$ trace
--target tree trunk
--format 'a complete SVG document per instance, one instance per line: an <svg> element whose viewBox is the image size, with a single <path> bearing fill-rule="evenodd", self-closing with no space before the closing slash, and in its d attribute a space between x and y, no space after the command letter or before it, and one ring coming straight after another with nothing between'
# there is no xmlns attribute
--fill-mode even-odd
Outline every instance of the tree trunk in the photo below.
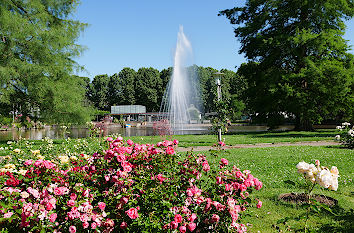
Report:
<svg viewBox="0 0 354 233"><path fill-rule="evenodd" d="M309 118L302 115L298 116L296 116L296 120L295 129L297 131L314 131L314 130L312 122Z"/></svg>

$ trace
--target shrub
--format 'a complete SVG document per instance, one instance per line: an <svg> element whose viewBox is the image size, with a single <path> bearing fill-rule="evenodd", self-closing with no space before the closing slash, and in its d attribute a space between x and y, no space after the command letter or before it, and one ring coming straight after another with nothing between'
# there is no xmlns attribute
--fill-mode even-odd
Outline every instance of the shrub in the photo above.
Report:
<svg viewBox="0 0 354 233"><path fill-rule="evenodd" d="M338 140L344 145L349 148L354 148L354 127L350 127L351 125L351 124L347 122L343 122L341 126L337 126L337 130L339 130L339 134L337 135L336 136L337 141Z"/></svg>
<svg viewBox="0 0 354 233"><path fill-rule="evenodd" d="M226 159L221 159L219 164L210 164L204 155L189 153L183 156L174 152L178 141L161 141L155 146L134 144L131 140L123 141L122 137L107 139L108 149L91 155L70 156L62 155L51 160L41 159L34 160L29 159L19 164L7 164L0 172L0 219L2 227L10 231L39 232L117 232L121 231L130 232L166 232L170 231L187 232L246 232L247 228L240 220L249 207L261 208L262 202L252 196L252 191L262 189L262 183L247 170L242 171L234 166L232 167ZM18 148L14 153L22 153Z"/></svg>

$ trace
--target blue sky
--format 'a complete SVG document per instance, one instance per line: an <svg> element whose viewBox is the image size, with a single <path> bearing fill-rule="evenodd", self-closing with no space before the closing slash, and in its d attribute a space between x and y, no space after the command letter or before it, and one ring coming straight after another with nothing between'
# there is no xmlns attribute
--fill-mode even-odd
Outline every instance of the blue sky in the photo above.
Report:
<svg viewBox="0 0 354 233"><path fill-rule="evenodd" d="M76 13L75 18L89 25L79 38L78 43L87 47L87 49L80 58L76 59L79 64L85 66L87 72L81 72L80 75L92 78L96 75L101 74L111 75L118 72L126 66L137 70L141 67L152 67L160 70L173 66L173 56L177 38L177 33L181 24L184 28L184 32L192 44L194 53L194 63L200 66L211 67L218 69L224 68L236 71L236 67L246 60L238 52L240 45L234 36L233 27L224 16L216 16L220 10L231 8L243 4L245 0L180 0L176 1L162 0L83 0ZM354 46L354 19L347 22L347 31L345 37Z"/></svg>

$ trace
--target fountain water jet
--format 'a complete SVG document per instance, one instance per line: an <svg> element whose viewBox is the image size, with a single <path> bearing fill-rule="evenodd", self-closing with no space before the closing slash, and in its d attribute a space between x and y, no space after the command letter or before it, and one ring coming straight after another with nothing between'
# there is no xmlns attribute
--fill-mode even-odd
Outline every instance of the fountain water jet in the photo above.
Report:
<svg viewBox="0 0 354 233"><path fill-rule="evenodd" d="M192 64L193 56L191 43L184 34L182 25L180 27L177 39L176 52L175 50L173 72L168 84L162 101L160 110L161 120L165 120L168 123L173 134L183 134L183 131L193 128L192 122L197 122L200 118L201 102L199 92L200 90L198 77L196 74L195 66L191 66Z"/></svg>

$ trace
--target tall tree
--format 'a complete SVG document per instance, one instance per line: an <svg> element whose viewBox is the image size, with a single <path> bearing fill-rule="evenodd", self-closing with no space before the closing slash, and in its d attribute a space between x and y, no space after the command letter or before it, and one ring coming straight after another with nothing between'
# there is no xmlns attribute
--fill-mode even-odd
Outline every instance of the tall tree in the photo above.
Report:
<svg viewBox="0 0 354 233"><path fill-rule="evenodd" d="M313 123L320 123L323 118L337 114L342 111L347 102L353 99L353 79L352 75L353 65L353 56L348 53L349 47L343 37L345 29L344 20L352 18L354 11L354 4L352 0L308 0L304 1L282 0L247 0L245 6L221 11L220 14L226 16L232 24L239 25L235 29L235 35L240 39L241 45L240 53L244 53L249 62L241 67L239 73L248 80L248 88L246 92L248 97L248 105L254 112L267 117L278 116L283 113L295 116L297 130L311 130Z"/></svg>
<svg viewBox="0 0 354 233"><path fill-rule="evenodd" d="M87 95L89 100L90 100L97 109L102 110L109 110L109 102L108 89L108 85L110 81L110 79L107 74L103 74L105 75L96 75L93 80L89 87Z"/></svg>
<svg viewBox="0 0 354 233"><path fill-rule="evenodd" d="M136 76L137 74L135 70L127 67L124 67L119 73L119 79L121 87L121 92L120 96L121 100L120 99L120 104L124 104L131 105L136 103L136 98L135 86Z"/></svg>
<svg viewBox="0 0 354 233"><path fill-rule="evenodd" d="M80 84L76 78L72 76L73 70L80 67L72 60L82 52L82 47L74 43L86 25L75 20L71 16L77 6L77 1L67 0L1 0L0 5L0 104L17 106L16 110L20 110L22 114L30 114L32 109L39 108L41 117L48 121L55 122L69 121L74 122L82 122L89 119L88 110L83 106L84 98ZM50 115L55 112L59 114Z"/></svg>
<svg viewBox="0 0 354 233"><path fill-rule="evenodd" d="M155 69L150 67L151 68L140 68L137 73L136 77L135 88L136 98L136 103L146 106L147 111L159 111L160 106L160 102L158 102L159 96L158 96L162 91L163 87L162 86L162 82L159 71Z"/></svg>

